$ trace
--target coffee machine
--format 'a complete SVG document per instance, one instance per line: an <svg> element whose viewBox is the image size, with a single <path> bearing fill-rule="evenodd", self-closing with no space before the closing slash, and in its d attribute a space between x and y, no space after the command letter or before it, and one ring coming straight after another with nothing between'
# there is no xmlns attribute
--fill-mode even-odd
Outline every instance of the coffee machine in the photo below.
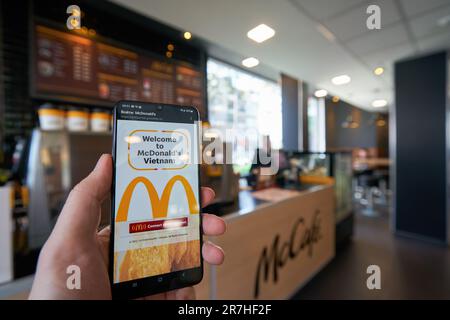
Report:
<svg viewBox="0 0 450 320"><path fill-rule="evenodd" d="M111 133L76 132L62 131L46 131L36 128L32 133L27 163L26 176L26 184L29 191L28 226L28 244L30 249L36 249L42 247L50 234L71 189L86 176L94 167L99 157L104 153L111 153L112 143ZM102 207L101 225L109 225L110 201L105 201Z"/></svg>
<svg viewBox="0 0 450 320"><path fill-rule="evenodd" d="M203 186L207 186L211 188L215 191L215 197L211 204L216 205L229 205L234 203L238 200L239 186L239 174L234 172L232 161L232 144L220 142L220 143L215 144L221 147L213 150L210 156L212 160L210 164L203 163L201 167L201 183Z"/></svg>

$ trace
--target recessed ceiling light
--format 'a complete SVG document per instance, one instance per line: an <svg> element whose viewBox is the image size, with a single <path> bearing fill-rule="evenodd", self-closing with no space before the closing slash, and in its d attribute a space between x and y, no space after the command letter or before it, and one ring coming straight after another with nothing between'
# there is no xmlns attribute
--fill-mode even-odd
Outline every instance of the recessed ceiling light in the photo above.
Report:
<svg viewBox="0 0 450 320"><path fill-rule="evenodd" d="M261 24L247 32L247 37L253 40L258 43L261 43L271 38L275 35L275 30L265 24Z"/></svg>
<svg viewBox="0 0 450 320"><path fill-rule="evenodd" d="M336 38L334 34L328 29L323 25L322 24L318 24L316 27L317 29L322 35L325 38L329 41L331 42L335 42Z"/></svg>
<svg viewBox="0 0 450 320"><path fill-rule="evenodd" d="M316 90L314 94L317 98L321 98L327 96L328 94L327 90L321 89L317 90Z"/></svg>
<svg viewBox="0 0 450 320"><path fill-rule="evenodd" d="M384 99L377 99L372 102L372 106L375 108L381 108L386 106L387 105L387 101Z"/></svg>
<svg viewBox="0 0 450 320"><path fill-rule="evenodd" d="M184 32L183 36L186 40L190 40L192 38L192 34L190 32L186 31L187 32Z"/></svg>
<svg viewBox="0 0 450 320"><path fill-rule="evenodd" d="M259 60L258 59L253 57L250 57L243 60L242 61L242 65L248 68L251 68L257 66L259 64Z"/></svg>
<svg viewBox="0 0 450 320"><path fill-rule="evenodd" d="M335 77L331 80L333 84L337 85L341 85L348 84L351 80L350 76L346 75L340 75Z"/></svg>
<svg viewBox="0 0 450 320"><path fill-rule="evenodd" d="M333 102L336 103L340 101L340 97L338 96L333 96L332 99Z"/></svg>
<svg viewBox="0 0 450 320"><path fill-rule="evenodd" d="M384 72L384 68L382 67L379 67L375 68L373 72L374 72L375 75L379 76L383 74Z"/></svg>

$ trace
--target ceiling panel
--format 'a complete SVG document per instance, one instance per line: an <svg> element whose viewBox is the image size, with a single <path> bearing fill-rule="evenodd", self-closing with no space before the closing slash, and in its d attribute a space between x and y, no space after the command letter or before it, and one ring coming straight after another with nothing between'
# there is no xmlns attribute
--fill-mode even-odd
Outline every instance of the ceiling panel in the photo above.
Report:
<svg viewBox="0 0 450 320"><path fill-rule="evenodd" d="M366 63L372 68L376 67L381 66L387 69L391 68L393 63L398 60L408 57L414 54L414 49L410 43L405 43L390 48L373 53L361 56L361 59Z"/></svg>
<svg viewBox="0 0 450 320"><path fill-rule="evenodd" d="M450 0L400 0L406 14L409 17L429 11L437 8L441 6L445 6L446 4L450 4Z"/></svg>
<svg viewBox="0 0 450 320"><path fill-rule="evenodd" d="M430 8L423 4L430 2L430 6L437 6L441 3L431 0L274 0L190 0L180 13L180 0L112 0L118 3L180 29L191 31L194 37L202 39L211 47L219 47L218 52L225 52L223 59L239 64L243 57L254 56L261 60L261 65L252 70L260 74L262 66L266 66L275 71L275 78L281 71L309 83L311 87L322 87L352 104L372 111L371 102L378 98L384 98L391 102L393 97L392 78L392 62L411 56L414 52L408 37L404 23L399 14L397 8L399 1L415 3L415 5L405 5L405 9L410 15L415 10L426 15ZM260 23L265 23L273 27L276 31L275 37L258 45L246 37L247 31ZM382 29L372 31L366 30L367 4L379 4L382 9ZM419 47L426 51L449 46L450 34L442 32L426 39L419 38ZM317 20L321 20L341 41L331 42L324 38L317 30ZM349 74L353 80L347 86L336 86L331 83L331 77L344 73ZM427 29L427 22L422 22L416 14L414 26L418 34ZM374 65L383 64L387 69L383 76L377 78L372 72ZM234 53L232 60L228 52Z"/></svg>
<svg viewBox="0 0 450 320"><path fill-rule="evenodd" d="M369 32L363 37L359 37L351 41L346 44L351 51L360 56L373 53L384 50L405 43L409 41L406 30L403 24L396 24L396 25Z"/></svg>
<svg viewBox="0 0 450 320"><path fill-rule="evenodd" d="M384 83L383 79L372 74L368 74L365 69L352 69L350 73L352 79L351 83L347 85L335 86L331 81L331 77L323 81L318 83L319 87L327 89L331 94L335 94L340 96L343 98L352 98L359 97L361 101L370 102L372 98L372 94L377 91L383 90L386 84Z"/></svg>
<svg viewBox="0 0 450 320"><path fill-rule="evenodd" d="M426 52L430 52L440 50L446 50L450 49L450 31L446 31L435 35L433 36L424 38L418 41L418 45L421 51L425 53Z"/></svg>
<svg viewBox="0 0 450 320"><path fill-rule="evenodd" d="M368 4L364 2L364 4L347 12L344 14L328 20L324 21L324 25L328 27L340 40L345 42L360 35L364 35L369 31L366 24L368 16L366 12ZM393 0L380 0L376 1L370 1L370 4L380 5L381 10L381 17L382 27L400 21L400 16ZM339 3L340 1L334 0L329 2L335 2Z"/></svg>
<svg viewBox="0 0 450 320"><path fill-rule="evenodd" d="M359 5L367 2L367 0L338 0L340 1L332 0L293 0L300 4L309 14L313 15L316 19L323 20L335 15L343 12L348 9Z"/></svg>
<svg viewBox="0 0 450 320"><path fill-rule="evenodd" d="M416 38L420 38L431 34L438 33L446 30L442 29L450 30L450 25L445 26L447 27L442 27L438 25L438 19L445 17L450 16L450 0L448 0L449 5L433 11L419 17L410 20L411 29L413 33Z"/></svg>

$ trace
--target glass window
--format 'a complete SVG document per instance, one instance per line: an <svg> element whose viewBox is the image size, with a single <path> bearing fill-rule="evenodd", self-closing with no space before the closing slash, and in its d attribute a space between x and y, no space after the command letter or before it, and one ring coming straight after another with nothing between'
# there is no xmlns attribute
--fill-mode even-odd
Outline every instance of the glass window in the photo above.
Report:
<svg viewBox="0 0 450 320"><path fill-rule="evenodd" d="M318 99L314 97L310 97L308 100L308 133L309 147L310 151L319 152L324 152L326 149L326 121L325 106L325 102L323 98Z"/></svg>
<svg viewBox="0 0 450 320"><path fill-rule="evenodd" d="M273 149L280 149L282 145L282 129L281 90L279 84L250 74L237 68L213 59L209 59L207 65L208 89L208 100L209 120L212 127L223 130L232 129L240 133L237 137L233 137L234 141L226 141L233 143L233 162L241 166L249 167L254 155L254 149L247 147L261 141L262 136L269 136Z"/></svg>

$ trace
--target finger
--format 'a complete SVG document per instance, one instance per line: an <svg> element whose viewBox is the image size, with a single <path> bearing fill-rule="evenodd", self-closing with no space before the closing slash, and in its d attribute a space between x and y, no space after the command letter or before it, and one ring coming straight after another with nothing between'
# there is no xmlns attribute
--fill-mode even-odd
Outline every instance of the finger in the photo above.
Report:
<svg viewBox="0 0 450 320"><path fill-rule="evenodd" d="M202 214L202 224L203 232L205 235L212 236L216 236L224 234L226 230L226 224L224 220L224 219L214 215L204 213L206 214Z"/></svg>
<svg viewBox="0 0 450 320"><path fill-rule="evenodd" d="M195 293L195 289L192 287L186 287L180 289L169 291L163 293L147 296L140 299L144 300L194 300L196 296Z"/></svg>
<svg viewBox="0 0 450 320"><path fill-rule="evenodd" d="M192 287L186 287L176 290L172 291L167 293L167 297L168 299L181 300L195 300L196 296L195 293L195 289Z"/></svg>
<svg viewBox="0 0 450 320"><path fill-rule="evenodd" d="M70 194L58 219L55 229L55 234L83 236L95 236L100 218L100 210L101 202L108 196L111 187L112 173L112 161L111 156L105 154L100 157L95 168L87 177L74 187Z"/></svg>
<svg viewBox="0 0 450 320"><path fill-rule="evenodd" d="M219 265L223 263L224 259L224 254L223 250L219 247L208 241L203 244L202 251L202 255L205 261L211 264L215 265Z"/></svg>
<svg viewBox="0 0 450 320"><path fill-rule="evenodd" d="M214 198L215 197L215 193L212 188L207 187L203 187L202 186L201 191L202 207L206 207Z"/></svg>
<svg viewBox="0 0 450 320"><path fill-rule="evenodd" d="M110 226L107 226L97 233L97 238L99 242L101 250L104 260L108 262L109 260L109 249L110 235L111 231Z"/></svg>
<svg viewBox="0 0 450 320"><path fill-rule="evenodd" d="M166 300L167 298L167 293L165 292L163 293L156 294L154 295L147 296L140 298L135 299L137 300Z"/></svg>
<svg viewBox="0 0 450 320"><path fill-rule="evenodd" d="M112 176L112 159L110 154L103 154L99 159L93 171L84 179L80 183L75 186L73 191L79 194L79 197L93 198L100 203L109 195L111 186Z"/></svg>
<svg viewBox="0 0 450 320"><path fill-rule="evenodd" d="M166 292L164 298L168 300L194 300L195 298L195 291L193 287L186 287L184 288L183 288Z"/></svg>
<svg viewBox="0 0 450 320"><path fill-rule="evenodd" d="M110 235L111 231L111 230L110 226L107 226L98 232L98 236L101 238L107 238L109 240Z"/></svg>

